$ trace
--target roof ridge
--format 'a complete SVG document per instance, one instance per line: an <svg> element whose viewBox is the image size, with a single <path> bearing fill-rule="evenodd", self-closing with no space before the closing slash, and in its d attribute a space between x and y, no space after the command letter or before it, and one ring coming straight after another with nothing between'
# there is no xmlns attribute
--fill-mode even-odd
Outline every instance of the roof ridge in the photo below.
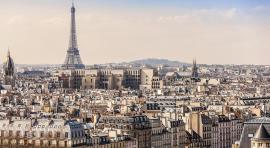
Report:
<svg viewBox="0 0 270 148"><path fill-rule="evenodd" d="M270 139L270 136L268 132L263 124L262 123L256 132L254 137L252 138L257 139Z"/></svg>

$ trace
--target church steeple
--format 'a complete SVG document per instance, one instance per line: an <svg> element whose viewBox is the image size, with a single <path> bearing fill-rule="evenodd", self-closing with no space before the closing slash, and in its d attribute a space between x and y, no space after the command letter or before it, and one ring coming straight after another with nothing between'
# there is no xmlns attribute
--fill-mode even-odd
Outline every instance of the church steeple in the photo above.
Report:
<svg viewBox="0 0 270 148"><path fill-rule="evenodd" d="M196 63L196 59L193 59L192 73L192 79L194 79L198 80L199 79L198 68Z"/></svg>
<svg viewBox="0 0 270 148"><path fill-rule="evenodd" d="M6 60L3 64L4 76L4 84L6 85L10 85L14 86L15 82L15 78L14 76L15 72L15 68L13 60L10 55L10 50L8 49Z"/></svg>
<svg viewBox="0 0 270 148"><path fill-rule="evenodd" d="M10 49L8 47L7 57L10 57Z"/></svg>

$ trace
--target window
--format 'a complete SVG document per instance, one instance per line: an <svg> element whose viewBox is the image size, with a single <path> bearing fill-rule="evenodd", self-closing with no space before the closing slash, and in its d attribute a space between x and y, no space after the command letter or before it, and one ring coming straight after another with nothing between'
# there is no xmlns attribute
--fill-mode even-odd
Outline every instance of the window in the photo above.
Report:
<svg viewBox="0 0 270 148"><path fill-rule="evenodd" d="M253 137L253 134L248 134L248 137L251 138Z"/></svg>
<svg viewBox="0 0 270 148"><path fill-rule="evenodd" d="M33 130L32 135L32 137L36 137L36 134Z"/></svg>
<svg viewBox="0 0 270 148"><path fill-rule="evenodd" d="M44 137L44 132L42 130L40 133L40 137Z"/></svg>
<svg viewBox="0 0 270 148"><path fill-rule="evenodd" d="M16 137L19 137L20 135L20 131L17 131L16 133Z"/></svg>
<svg viewBox="0 0 270 148"><path fill-rule="evenodd" d="M65 133L65 138L68 138L68 132Z"/></svg>
<svg viewBox="0 0 270 148"><path fill-rule="evenodd" d="M56 135L57 138L60 138L60 132L57 132Z"/></svg>
<svg viewBox="0 0 270 148"><path fill-rule="evenodd" d="M28 135L28 131L25 131L24 133L24 137L27 137Z"/></svg>
<svg viewBox="0 0 270 148"><path fill-rule="evenodd" d="M52 138L53 134L52 136L52 131L49 131L48 136L50 138Z"/></svg>

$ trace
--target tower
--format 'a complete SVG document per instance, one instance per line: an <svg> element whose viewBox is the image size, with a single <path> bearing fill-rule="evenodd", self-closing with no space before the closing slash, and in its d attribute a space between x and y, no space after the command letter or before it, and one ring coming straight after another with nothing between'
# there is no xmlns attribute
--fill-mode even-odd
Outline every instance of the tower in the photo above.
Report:
<svg viewBox="0 0 270 148"><path fill-rule="evenodd" d="M192 79L197 80L199 79L198 68L196 64L196 60L197 59L193 60L192 74L191 78L192 76Z"/></svg>
<svg viewBox="0 0 270 148"><path fill-rule="evenodd" d="M76 30L75 13L75 9L74 4L72 4L71 11L71 24L70 33L69 46L67 52L67 53L64 64L62 66L63 69L84 69L85 67L85 65L83 64L80 56L78 47L77 42Z"/></svg>
<svg viewBox="0 0 270 148"><path fill-rule="evenodd" d="M8 49L7 57L4 63L3 63L4 79L4 85L11 85L13 88L15 84L15 72L14 70L15 68L13 60L10 55L10 51Z"/></svg>

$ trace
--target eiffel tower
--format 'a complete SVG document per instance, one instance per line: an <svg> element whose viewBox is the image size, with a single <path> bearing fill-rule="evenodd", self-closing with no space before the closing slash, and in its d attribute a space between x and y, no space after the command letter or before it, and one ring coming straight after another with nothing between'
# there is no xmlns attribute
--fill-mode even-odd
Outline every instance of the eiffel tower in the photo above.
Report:
<svg viewBox="0 0 270 148"><path fill-rule="evenodd" d="M71 13L71 24L70 35L69 46L67 52L67 53L64 64L61 67L64 69L84 69L85 67L85 66L82 62L79 52L77 42L76 30L75 13L75 8L73 3L72 2Z"/></svg>

